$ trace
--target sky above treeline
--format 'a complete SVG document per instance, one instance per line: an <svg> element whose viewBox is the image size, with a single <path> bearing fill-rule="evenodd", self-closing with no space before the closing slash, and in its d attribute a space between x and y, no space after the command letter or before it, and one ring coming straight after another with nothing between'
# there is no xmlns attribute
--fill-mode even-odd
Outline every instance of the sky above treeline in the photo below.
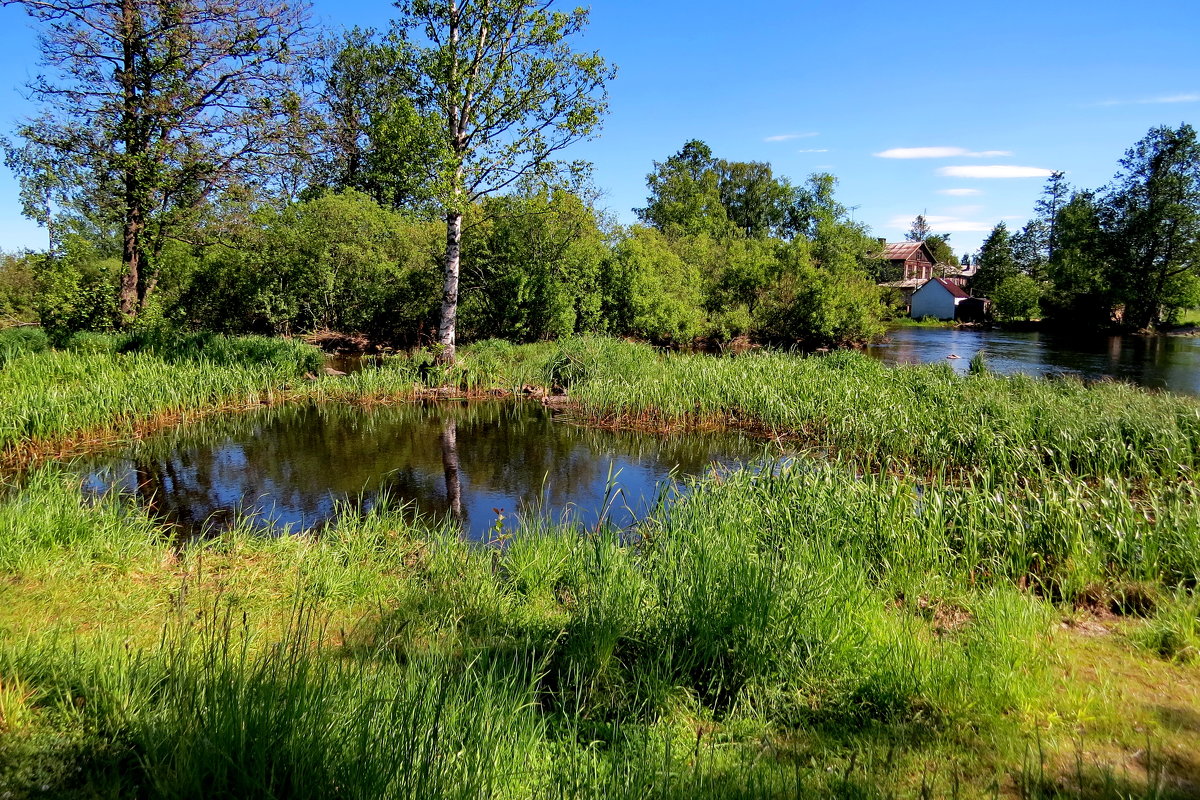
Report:
<svg viewBox="0 0 1200 800"><path fill-rule="evenodd" d="M798 183L816 171L839 177L839 199L879 237L900 240L916 214L923 213L959 253L974 251L997 221L1018 227L1028 218L1050 170L1062 170L1075 187L1096 188L1112 179L1122 153L1154 126L1200 122L1200 1L1154 0L1139 4L1109 0L1014 0L1004 3L943 2L903 3L887 0L788 2L705 0L594 0L589 28L576 48L598 51L621 70L610 88L610 112L599 138L576 145L568 155L593 162L602 205L624 224L637 221L632 209L646 204L645 174L691 139L705 140L720 159L770 162L776 173ZM0 9L0 128L6 135L34 110L22 86L38 71L36 37L23 11L11 6ZM45 232L21 217L16 179L0 169L0 249L45 248ZM395 8L377 0L314 0L314 17L326 27L386 27Z"/></svg>

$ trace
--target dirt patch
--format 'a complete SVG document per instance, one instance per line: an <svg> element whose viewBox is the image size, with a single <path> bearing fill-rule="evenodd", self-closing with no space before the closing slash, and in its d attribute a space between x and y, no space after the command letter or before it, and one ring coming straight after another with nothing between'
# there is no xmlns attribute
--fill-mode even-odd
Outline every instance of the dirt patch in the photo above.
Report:
<svg viewBox="0 0 1200 800"><path fill-rule="evenodd" d="M940 636L950 634L966 626L974 617L963 607L951 602L922 595L913 601L907 601L903 596L896 599L895 604L897 608L904 608L929 622L934 633Z"/></svg>
<svg viewBox="0 0 1200 800"><path fill-rule="evenodd" d="M364 334L358 333L348 333L329 330L319 330L301 337L304 342L318 347L326 352L347 355L354 355L377 354L387 349L382 347Z"/></svg>

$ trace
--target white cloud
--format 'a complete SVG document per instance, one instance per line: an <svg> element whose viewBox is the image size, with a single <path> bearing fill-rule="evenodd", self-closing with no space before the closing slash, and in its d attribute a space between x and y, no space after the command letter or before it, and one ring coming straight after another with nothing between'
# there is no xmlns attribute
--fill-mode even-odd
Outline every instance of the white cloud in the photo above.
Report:
<svg viewBox="0 0 1200 800"><path fill-rule="evenodd" d="M982 190L971 188L953 188L938 190L939 195L940 194L957 197L977 196L983 194Z"/></svg>
<svg viewBox="0 0 1200 800"><path fill-rule="evenodd" d="M971 178L991 179L996 178L1016 178L1049 177L1053 172L1048 169L1033 167L1001 165L981 165L977 166L962 165L938 168L937 174L944 177Z"/></svg>
<svg viewBox="0 0 1200 800"><path fill-rule="evenodd" d="M830 151L824 148L815 148L813 149L803 149L795 151L798 153L825 153Z"/></svg>
<svg viewBox="0 0 1200 800"><path fill-rule="evenodd" d="M1138 104L1142 105L1157 104L1174 104L1200 102L1200 93L1182 93L1171 95L1167 95L1130 100L1123 100L1111 99L1094 103L1094 106L1106 107Z"/></svg>
<svg viewBox="0 0 1200 800"><path fill-rule="evenodd" d="M1145 104L1163 104L1186 103L1196 102L1200 101L1200 94L1196 93L1180 94L1147 99L1138 102Z"/></svg>
<svg viewBox="0 0 1200 800"><path fill-rule="evenodd" d="M936 233L966 233L989 232L994 226L990 223L949 216L926 215L925 220ZM887 225L889 229L906 230L911 227L914 217L897 215L891 218Z"/></svg>
<svg viewBox="0 0 1200 800"><path fill-rule="evenodd" d="M874 156L882 158L897 159L943 158L954 157L995 157L1010 156L1012 152L999 150L977 151L970 151L960 147L915 147L913 148L894 148L875 153Z"/></svg>
<svg viewBox="0 0 1200 800"><path fill-rule="evenodd" d="M817 132L806 132L804 133L794 133L774 135L765 137L763 141L772 143L790 141L798 139L815 137L819 135Z"/></svg>

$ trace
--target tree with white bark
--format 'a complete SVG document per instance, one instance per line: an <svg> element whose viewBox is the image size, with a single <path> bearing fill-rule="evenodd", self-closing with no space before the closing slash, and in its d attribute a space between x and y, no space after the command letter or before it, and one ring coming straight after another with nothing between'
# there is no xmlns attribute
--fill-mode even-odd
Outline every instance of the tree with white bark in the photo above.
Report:
<svg viewBox="0 0 1200 800"><path fill-rule="evenodd" d="M584 30L589 12L579 7L567 13L552 9L553 2L538 0L400 0L398 27L414 40L413 67L420 85L419 95L429 99L430 111L440 130L443 150L434 189L446 220L443 293L438 333L439 359L447 363L455 360L457 310L464 212L487 194L500 192L530 178L550 179L579 166L557 160L563 149L595 134L607 107L606 84L616 73L597 52L574 52L567 41Z"/></svg>

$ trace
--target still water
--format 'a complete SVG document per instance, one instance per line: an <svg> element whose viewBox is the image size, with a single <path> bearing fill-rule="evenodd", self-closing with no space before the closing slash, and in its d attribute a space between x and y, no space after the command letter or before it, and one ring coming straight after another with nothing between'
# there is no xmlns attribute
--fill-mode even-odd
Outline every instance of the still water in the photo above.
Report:
<svg viewBox="0 0 1200 800"><path fill-rule="evenodd" d="M384 494L433 519L456 518L469 538L486 540L515 527L518 516L535 513L592 527L601 517L622 528L648 512L674 476L694 475L759 458L763 443L731 433L667 437L583 428L555 420L553 413L537 403L469 403L408 404L367 410L335 405L267 408L256 412L218 417L154 436L127 450L97 455L78 463L88 492L118 491L135 498L154 515L194 535L227 526L243 517L267 533L316 529L341 515L369 508Z"/></svg>
<svg viewBox="0 0 1200 800"><path fill-rule="evenodd" d="M1070 374L1089 379L1110 378L1147 387L1200 396L1200 339L1185 337L1094 336L1086 338L1075 338L1041 332L984 331L960 329L902 327L888 331L888 341L866 347L868 354L889 364L945 362L964 373L972 356L982 351L991 370L1004 374L1023 373L1034 375ZM960 359L947 359L952 353Z"/></svg>

